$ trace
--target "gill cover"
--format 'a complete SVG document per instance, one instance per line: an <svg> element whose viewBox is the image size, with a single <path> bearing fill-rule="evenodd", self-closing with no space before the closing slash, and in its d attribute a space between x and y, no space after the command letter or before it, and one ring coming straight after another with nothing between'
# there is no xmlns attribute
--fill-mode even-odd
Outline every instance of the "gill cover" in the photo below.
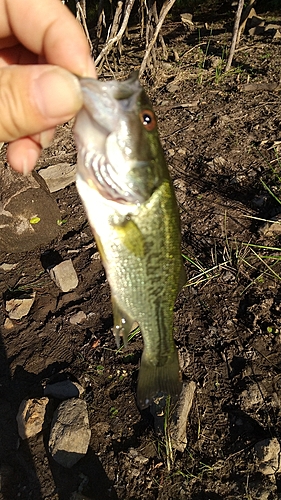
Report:
<svg viewBox="0 0 281 500"><path fill-rule="evenodd" d="M149 100L139 82L137 73L134 73L128 81L100 81L89 78L79 78L85 104L78 114L74 127L74 132L78 148L78 174L87 182L94 187L106 198L120 203L141 204L148 200L156 188L162 183L161 164L162 160L159 156L160 146L155 116Z"/></svg>

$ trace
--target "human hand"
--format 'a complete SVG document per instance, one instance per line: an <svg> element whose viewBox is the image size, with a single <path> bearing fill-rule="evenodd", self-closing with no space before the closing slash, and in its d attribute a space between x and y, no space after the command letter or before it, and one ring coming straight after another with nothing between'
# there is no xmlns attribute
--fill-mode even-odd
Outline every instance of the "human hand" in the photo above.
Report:
<svg viewBox="0 0 281 500"><path fill-rule="evenodd" d="M90 53L88 43L80 25L68 9L60 0L0 0L0 142L9 142L7 154L9 162L14 169L24 173L30 172L35 165L42 148L48 146L53 136L56 125L64 123L77 113L82 105L82 96L78 80L72 73L82 76L97 77Z"/></svg>

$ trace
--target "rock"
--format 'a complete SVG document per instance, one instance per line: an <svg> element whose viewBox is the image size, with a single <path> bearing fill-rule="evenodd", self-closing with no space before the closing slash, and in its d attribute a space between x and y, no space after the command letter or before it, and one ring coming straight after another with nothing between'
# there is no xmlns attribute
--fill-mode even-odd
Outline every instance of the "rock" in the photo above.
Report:
<svg viewBox="0 0 281 500"><path fill-rule="evenodd" d="M58 399L63 400L74 398L78 398L84 391L83 387L79 384L70 380L65 380L63 381L46 385L44 392L44 396L50 396Z"/></svg>
<svg viewBox="0 0 281 500"><path fill-rule="evenodd" d="M185 205L188 200L188 185L186 181L182 179L176 179L174 182L174 184L176 196L177 199L180 204Z"/></svg>
<svg viewBox="0 0 281 500"><path fill-rule="evenodd" d="M246 389L241 393L240 398L241 404L244 410L248 410L253 408L253 406L260 405L264 404L264 399L266 395L266 393L265 389L262 385L262 384L253 383Z"/></svg>
<svg viewBox="0 0 281 500"><path fill-rule="evenodd" d="M14 325L10 318L6 318L4 324L4 328L7 330L11 330L14 326Z"/></svg>
<svg viewBox="0 0 281 500"><path fill-rule="evenodd" d="M281 38L281 28L280 30L276 30L276 31L273 37L274 40L279 39Z"/></svg>
<svg viewBox="0 0 281 500"><path fill-rule="evenodd" d="M181 156L185 156L187 151L185 148L182 148L178 149L178 154L183 155Z"/></svg>
<svg viewBox="0 0 281 500"><path fill-rule="evenodd" d="M280 235L281 233L281 214L277 214L276 216L272 218L272 220L265 224L260 228L260 234L269 237L276 235Z"/></svg>
<svg viewBox="0 0 281 500"><path fill-rule="evenodd" d="M12 298L6 301L6 310L8 313L10 319L19 320L28 314L35 300L36 293L35 291L30 293L23 293L16 298Z"/></svg>
<svg viewBox="0 0 281 500"><path fill-rule="evenodd" d="M215 69L220 67L222 65L222 61L221 57L217 56L210 56L209 60L208 58L208 63L210 66L211 67Z"/></svg>
<svg viewBox="0 0 281 500"><path fill-rule="evenodd" d="M180 90L180 86L176 83L172 82L168 84L167 84L166 88L167 92L172 93L176 93Z"/></svg>
<svg viewBox="0 0 281 500"><path fill-rule="evenodd" d="M194 29L194 23L192 21L193 15L190 13L182 13L181 15L180 13L181 20L185 27L186 28L190 31L193 31Z"/></svg>
<svg viewBox="0 0 281 500"><path fill-rule="evenodd" d="M78 399L70 399L60 404L54 415L51 427L51 431L49 441L49 450L54 460L64 467L69 468L78 462L87 452L91 434L87 410L87 406L85 401Z"/></svg>
<svg viewBox="0 0 281 500"><path fill-rule="evenodd" d="M256 460L258 469L261 473L265 475L270 475L275 474L281 472L280 455L280 445L277 438L268 438L257 443L254 448L256 456Z"/></svg>
<svg viewBox="0 0 281 500"><path fill-rule="evenodd" d="M71 315L69 321L72 325L75 325L83 323L87 317L85 313L81 310Z"/></svg>
<svg viewBox="0 0 281 500"><path fill-rule="evenodd" d="M60 263L53 267L48 269L51 278L56 284L63 292L68 292L74 289L78 286L78 277L73 265L72 260L68 259Z"/></svg>
<svg viewBox="0 0 281 500"><path fill-rule="evenodd" d="M276 500L280 497L278 497L276 481L273 478L273 476L266 476L261 482L261 478L257 478L252 481L250 480L248 484L248 498L254 500Z"/></svg>
<svg viewBox="0 0 281 500"><path fill-rule="evenodd" d="M0 251L16 253L19 252L29 251L41 245L48 243L58 235L60 230L57 221L61 218L59 209L56 202L52 197L43 179L35 172L24 176L14 171L5 164L0 162L1 199L0 214Z"/></svg>
<svg viewBox="0 0 281 500"><path fill-rule="evenodd" d="M175 413L172 418L171 426L170 430L172 443L173 448L183 453L187 445L187 437L186 433L187 421L192 405L194 397L196 386L196 382L191 382L184 385L178 402L176 408Z"/></svg>
<svg viewBox="0 0 281 500"><path fill-rule="evenodd" d="M22 439L26 439L36 435L42 430L45 419L46 411L46 407L50 398L44 397L39 399L33 399L23 400L20 405L16 419L18 426L18 433Z"/></svg>
<svg viewBox="0 0 281 500"><path fill-rule="evenodd" d="M18 263L11 264L7 263L6 264L5 262L0 265L0 270L5 271L3 272L8 272L15 269L18 265Z"/></svg>
<svg viewBox="0 0 281 500"><path fill-rule="evenodd" d="M138 450L134 449L135 448L130 448L128 451L128 456L133 460L135 464L137 464L141 466L147 464L149 460L150 459L146 457L139 453Z"/></svg>
<svg viewBox="0 0 281 500"><path fill-rule="evenodd" d="M250 28L254 28L258 26L265 26L265 20L262 18L258 16L254 15L252 15L247 24L249 23L249 26Z"/></svg>
<svg viewBox="0 0 281 500"><path fill-rule="evenodd" d="M261 35L264 33L264 26L257 26L249 29L249 34L250 36Z"/></svg>
<svg viewBox="0 0 281 500"><path fill-rule="evenodd" d="M281 25L280 24L276 24L270 23L265 26L265 32L268 33L269 31L269 34L273 34L273 36L276 32L276 31L281 29Z"/></svg>
<svg viewBox="0 0 281 500"><path fill-rule="evenodd" d="M39 175L43 178L47 185L51 193L55 192L66 187L67 186L75 182L76 174L76 164L62 163L57 164L48 166L47 168L43 168L38 171Z"/></svg>
<svg viewBox="0 0 281 500"><path fill-rule="evenodd" d="M248 16L248 20L250 21L253 17L257 17L257 15L255 9L252 7Z"/></svg>

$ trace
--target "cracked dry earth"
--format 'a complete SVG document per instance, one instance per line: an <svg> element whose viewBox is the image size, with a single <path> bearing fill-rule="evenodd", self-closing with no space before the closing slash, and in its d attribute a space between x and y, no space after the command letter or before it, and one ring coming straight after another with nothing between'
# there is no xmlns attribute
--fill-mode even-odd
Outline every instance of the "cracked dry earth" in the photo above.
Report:
<svg viewBox="0 0 281 500"><path fill-rule="evenodd" d="M152 415L148 409L140 413L135 400L137 375L142 346L141 335L135 335L127 349L117 351L112 334L112 313L108 283L74 184L54 194L64 221L58 237L49 244L28 253L0 253L0 263L18 264L11 271L5 271L0 266L1 310L0 427L1 499L54 499L189 500L253 499L272 500L281 498L280 440L281 424L281 337L280 238L277 225L270 222L280 214L280 182L281 164L278 158L281 136L280 91L246 91L242 84L278 82L280 76L281 42L270 37L243 37L232 71L226 76L217 67L231 39L229 25L222 20L215 22L211 31L201 26L201 32L186 33L179 22L166 22L164 33L171 54L176 50L180 58L178 64L171 59L158 74L153 86L145 85L158 115L160 133L170 168L180 208L182 227L182 246L188 282L179 295L175 309L175 339L179 351L184 381L195 383L196 388L187 424L187 445L184 452L174 452L174 461L168 471L164 438L155 434ZM18 436L15 417L23 397L42 397L44 383L67 379L77 381L84 387L91 428L91 439L87 455L70 469L63 468L50 457L47 446L49 427L35 437L22 441ZM71 258L79 279L78 287L69 293L60 292L42 266L42 254L48 250L58 252L63 260ZM74 164L76 154L69 123L59 129L52 145L43 152L37 168L61 162ZM4 328L6 294L19 289L36 291L36 299L29 313L9 329ZM125 77L139 62L137 51L132 50L133 38L125 47L117 78ZM74 324L70 318L81 310L85 315L83 322Z"/></svg>

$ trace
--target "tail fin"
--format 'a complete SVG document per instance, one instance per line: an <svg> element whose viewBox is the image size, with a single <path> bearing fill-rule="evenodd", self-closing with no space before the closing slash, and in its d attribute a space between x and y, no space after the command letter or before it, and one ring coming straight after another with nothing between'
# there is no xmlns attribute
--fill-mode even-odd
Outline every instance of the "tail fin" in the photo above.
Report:
<svg viewBox="0 0 281 500"><path fill-rule="evenodd" d="M142 355L141 365L139 372L137 394L137 403L140 409L144 409L150 405L155 397L160 393L174 397L179 396L182 388L179 365L178 356L176 349L172 351L165 364L161 366L156 366L147 358L145 348Z"/></svg>

